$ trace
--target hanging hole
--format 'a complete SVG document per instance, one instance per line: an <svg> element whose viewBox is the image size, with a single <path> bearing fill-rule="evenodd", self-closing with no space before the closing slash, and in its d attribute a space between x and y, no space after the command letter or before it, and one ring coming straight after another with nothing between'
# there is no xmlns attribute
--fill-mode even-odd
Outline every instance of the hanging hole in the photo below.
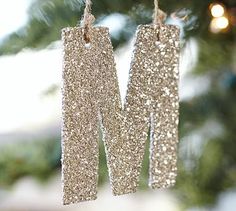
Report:
<svg viewBox="0 0 236 211"><path fill-rule="evenodd" d="M91 46L91 43L89 42L87 43L85 43L85 47L88 48L92 47Z"/></svg>
<svg viewBox="0 0 236 211"><path fill-rule="evenodd" d="M157 40L159 43L160 39L160 31L158 31L157 36ZM160 30L160 29L159 28L159 30Z"/></svg>
<svg viewBox="0 0 236 211"><path fill-rule="evenodd" d="M162 32L163 28L162 30L162 25L160 24L158 28L159 28L157 35L157 38L160 43L162 39L162 34L163 36Z"/></svg>
<svg viewBox="0 0 236 211"><path fill-rule="evenodd" d="M155 36L157 41L159 42L161 39L161 27L159 23L155 24L154 23L154 28L156 32L156 35Z"/></svg>
<svg viewBox="0 0 236 211"><path fill-rule="evenodd" d="M88 26L85 26L83 34L84 39L85 43L85 44L86 49L87 47L91 47L90 46L91 41L90 43L89 31Z"/></svg>

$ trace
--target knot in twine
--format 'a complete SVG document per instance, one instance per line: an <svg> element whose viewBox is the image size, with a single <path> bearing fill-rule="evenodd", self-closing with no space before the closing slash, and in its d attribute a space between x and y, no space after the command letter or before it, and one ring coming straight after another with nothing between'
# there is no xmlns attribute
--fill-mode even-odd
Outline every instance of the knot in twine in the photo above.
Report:
<svg viewBox="0 0 236 211"><path fill-rule="evenodd" d="M91 14L91 10L92 2L91 0L86 0L86 5L84 11L83 20L82 18L81 24L84 28L84 38L86 43L89 43L90 41L89 33L90 29L92 26L95 20L95 17Z"/></svg>
<svg viewBox="0 0 236 211"><path fill-rule="evenodd" d="M86 0L85 4L86 4L84 11L84 14L82 19L81 24L84 28L84 38L86 43L88 43L90 42L90 38L89 33L90 33L90 29L92 26L95 20L95 17L91 14L91 10L92 2L91 0ZM167 16L167 14L160 9L159 8L159 4L158 0L154 0L155 9L154 12L153 19L153 23L156 25L160 25L160 27L165 20Z"/></svg>
<svg viewBox="0 0 236 211"><path fill-rule="evenodd" d="M157 24L162 25L162 23L166 20L167 16L167 14L163 11L160 9L159 8L159 4L158 0L154 0L155 10L154 9L153 22L155 25L159 25Z"/></svg>

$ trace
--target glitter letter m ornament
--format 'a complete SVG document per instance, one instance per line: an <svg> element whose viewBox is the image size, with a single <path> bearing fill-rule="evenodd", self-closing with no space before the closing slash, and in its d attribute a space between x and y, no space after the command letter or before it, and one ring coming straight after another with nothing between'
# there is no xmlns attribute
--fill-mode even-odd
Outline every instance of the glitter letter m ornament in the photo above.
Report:
<svg viewBox="0 0 236 211"><path fill-rule="evenodd" d="M91 1L87 1L82 27L67 28L63 29L62 36L64 47L63 88L63 113L62 136L62 171L63 193L63 203L67 204L96 199L97 192L98 170L99 152L98 148L99 134L99 125L102 128L111 186L114 195L118 195L135 192L137 188L149 129L150 127L150 167L149 184L153 189L174 186L177 171L178 113L179 106L178 87L179 41L179 29L175 26L161 24L165 14L159 9L156 2L154 23L150 25L142 25L138 27L135 44L135 48L130 70L130 77L124 106L122 107L112 45L110 40L108 28L92 26L94 19L90 12Z"/></svg>

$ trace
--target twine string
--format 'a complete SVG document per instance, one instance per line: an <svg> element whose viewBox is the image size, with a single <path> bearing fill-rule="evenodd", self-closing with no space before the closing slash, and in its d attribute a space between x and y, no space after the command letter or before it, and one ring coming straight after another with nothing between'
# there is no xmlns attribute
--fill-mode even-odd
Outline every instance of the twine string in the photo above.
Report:
<svg viewBox="0 0 236 211"><path fill-rule="evenodd" d="M84 13L81 23L82 21L82 27L84 27L84 38L86 43L88 43L90 42L90 38L89 33L94 21L95 21L95 17L92 14L92 8L91 10L92 4L92 0L85 0L85 6ZM154 6L155 6L153 18L153 24L161 26L164 21L165 20L167 16L165 12L164 12L160 9L159 8L159 0L154 0Z"/></svg>
<svg viewBox="0 0 236 211"><path fill-rule="evenodd" d="M94 21L95 21L95 17L93 16L91 12L92 12L91 5L92 7L92 1L90 0L86 0L85 4L86 4L84 11L84 13L82 21L82 25L84 28L84 38L86 43L89 43L90 42L90 38L89 33Z"/></svg>
<svg viewBox="0 0 236 211"><path fill-rule="evenodd" d="M154 0L154 6L155 6L153 19L153 23L156 25L162 25L162 23L163 23L167 16L165 12L164 12L160 9L159 8L159 2L158 0Z"/></svg>

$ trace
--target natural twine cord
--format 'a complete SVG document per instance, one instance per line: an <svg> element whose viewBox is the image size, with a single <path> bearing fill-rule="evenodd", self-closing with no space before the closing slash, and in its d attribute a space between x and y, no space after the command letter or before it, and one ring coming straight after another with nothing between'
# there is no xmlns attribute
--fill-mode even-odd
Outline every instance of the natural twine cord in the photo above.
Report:
<svg viewBox="0 0 236 211"><path fill-rule="evenodd" d="M155 7L154 12L153 23L156 25L162 25L163 21L165 20L167 16L166 13L159 9L159 2L158 0L154 0L154 5Z"/></svg>
<svg viewBox="0 0 236 211"><path fill-rule="evenodd" d="M91 0L86 0L85 4L86 4L84 11L84 13L82 21L82 25L84 28L84 38L87 44L88 43L90 42L89 34L90 28L91 28L94 21L95 21L95 17L91 14L92 8L91 10L92 2ZM159 9L159 2L158 0L154 0L155 10L154 8L153 23L156 25L162 25L163 21L165 20L167 16L166 13Z"/></svg>
<svg viewBox="0 0 236 211"><path fill-rule="evenodd" d="M90 28L91 28L94 21L95 21L95 17L91 14L92 8L91 10L92 2L91 0L86 0L85 4L86 4L84 11L84 13L82 21L82 25L84 28L84 38L87 44L88 43L90 42L89 34Z"/></svg>

